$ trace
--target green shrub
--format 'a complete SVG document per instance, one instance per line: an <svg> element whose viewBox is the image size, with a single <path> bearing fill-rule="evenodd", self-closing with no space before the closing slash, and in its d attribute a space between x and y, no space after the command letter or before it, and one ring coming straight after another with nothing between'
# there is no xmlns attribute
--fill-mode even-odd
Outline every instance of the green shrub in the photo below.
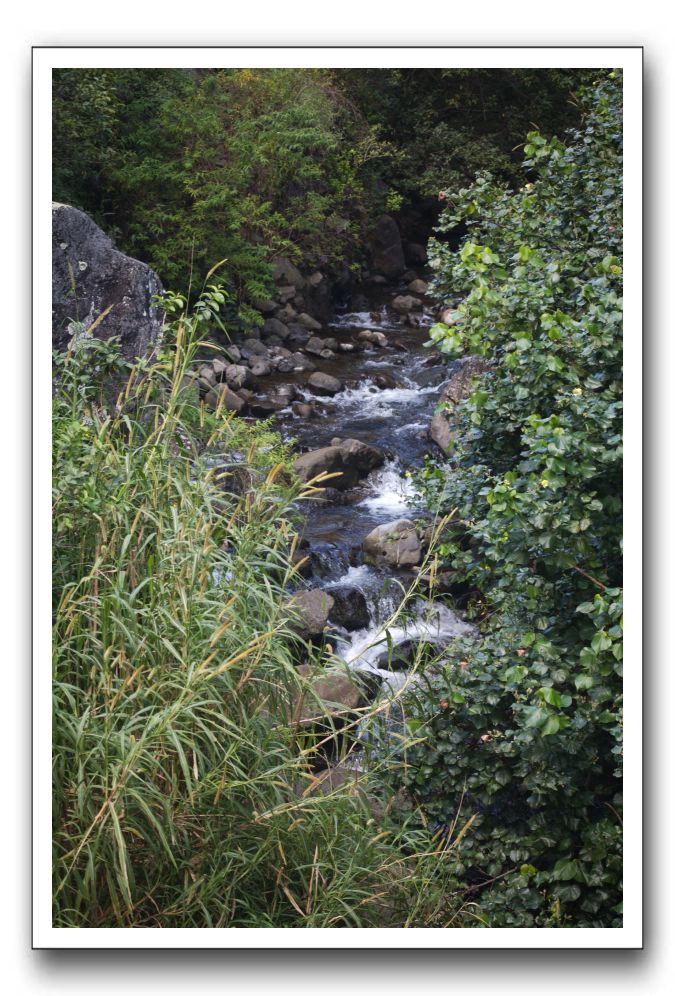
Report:
<svg viewBox="0 0 675 996"><path fill-rule="evenodd" d="M461 523L461 536L450 536L439 552L458 580L476 593L470 608L481 627L480 639L458 651L418 698L412 713L428 738L409 755L406 778L431 816L446 822L458 810L478 814L458 859L457 872L467 874L490 925L616 926L621 924L621 743L622 739L621 450L621 78L615 72L582 95L583 125L565 143L529 133L524 164L537 178L514 193L482 175L472 187L450 197L441 232L465 218L469 231L457 255L439 241L432 248L436 293L445 299L461 293L460 321L451 328L437 324L431 335L441 350L479 354L491 360L491 372L475 382L473 394L453 412L458 434L450 465L429 462L421 476L427 495L441 512L452 509Z"/></svg>

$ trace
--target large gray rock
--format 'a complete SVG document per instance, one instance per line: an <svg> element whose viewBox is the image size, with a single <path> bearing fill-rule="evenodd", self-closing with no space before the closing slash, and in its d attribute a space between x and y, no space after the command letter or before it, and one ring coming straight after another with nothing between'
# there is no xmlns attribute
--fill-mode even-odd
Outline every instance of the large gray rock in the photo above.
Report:
<svg viewBox="0 0 675 996"><path fill-rule="evenodd" d="M336 378L322 372L318 371L311 374L308 380L308 386L317 394L331 396L341 391L343 387L342 383Z"/></svg>
<svg viewBox="0 0 675 996"><path fill-rule="evenodd" d="M369 625L370 619L367 603L364 593L355 586L346 584L331 586L329 590L335 604L330 614L331 621L343 627L349 631L364 629Z"/></svg>
<svg viewBox="0 0 675 996"><path fill-rule="evenodd" d="M105 313L95 329L96 338L107 339L116 336L120 338L123 353L129 359L146 354L151 346L161 335L163 315L153 300L153 296L163 294L163 287L157 275L145 264L118 251L109 237L83 212L73 207L53 202L52 207L52 342L55 349L66 350L75 332L83 332Z"/></svg>
<svg viewBox="0 0 675 996"><path fill-rule="evenodd" d="M377 527L367 535L363 543L364 551L377 562L381 562L396 567L407 567L419 564L422 556L422 546L414 525L410 520L401 519L394 522L384 524Z"/></svg>
<svg viewBox="0 0 675 996"><path fill-rule="evenodd" d="M214 409L222 407L223 409L239 413L244 409L246 403L244 399L230 389L226 383L219 383L206 394L205 403Z"/></svg>
<svg viewBox="0 0 675 996"><path fill-rule="evenodd" d="M300 291L305 285L305 281L302 275L298 269L288 258L282 257L277 260L274 264L273 271L274 278L277 283L287 285L291 285Z"/></svg>
<svg viewBox="0 0 675 996"><path fill-rule="evenodd" d="M394 298L392 302L393 309L402 314L406 314L411 311L422 307L422 302L417 298L411 295L399 295Z"/></svg>
<svg viewBox="0 0 675 996"><path fill-rule="evenodd" d="M341 475L330 480L330 487L339 490L345 490L353 486L374 469L382 465L385 459L384 454L377 448L353 439L347 439L337 445L333 445L308 452L297 459L294 466L299 479L306 483L322 473L337 474Z"/></svg>
<svg viewBox="0 0 675 996"><path fill-rule="evenodd" d="M327 624L329 615L334 605L334 600L328 593L320 589L313 589L308 591L300 591L291 598L289 606L294 617L294 628L299 635L305 638L319 637L323 632Z"/></svg>
<svg viewBox="0 0 675 996"><path fill-rule="evenodd" d="M458 367L442 388L440 401L443 406L441 411L436 412L431 421L429 429L429 436L447 456L453 448L455 434L452 429L452 409L461 401L470 395L473 389L473 379L487 372L490 368L490 364L485 358L472 356L461 359Z"/></svg>
<svg viewBox="0 0 675 996"><path fill-rule="evenodd" d="M405 271L406 267L399 228L394 219L388 215L382 215L378 220L370 240L373 269L386 277L395 278L399 276Z"/></svg>

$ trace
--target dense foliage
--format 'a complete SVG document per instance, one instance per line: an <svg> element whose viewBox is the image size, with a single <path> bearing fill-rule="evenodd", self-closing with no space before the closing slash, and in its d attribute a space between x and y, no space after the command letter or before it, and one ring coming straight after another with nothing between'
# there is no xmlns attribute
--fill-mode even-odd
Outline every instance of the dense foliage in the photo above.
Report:
<svg viewBox="0 0 675 996"><path fill-rule="evenodd" d="M54 72L54 197L88 211L124 250L152 264L167 286L185 291L191 279L196 288L215 261L227 258L234 291L244 305L267 294L271 260L281 253L309 265L340 269L363 262L365 237L375 218L384 210L397 210L412 199L425 206L423 240L437 213L440 179L466 181L481 166L509 177L514 173L512 149L531 117L554 128L575 114L568 95L584 74L573 71L234 69L213 70L63 69Z"/></svg>
<svg viewBox="0 0 675 996"><path fill-rule="evenodd" d="M524 166L533 180L514 192L485 174L456 195L448 191L441 233L465 219L469 232L457 254L438 241L431 246L437 293L446 300L461 295L457 324L435 326L431 335L440 349L453 355L472 353L489 358L492 371L475 382L473 394L453 412L457 444L448 464L427 464L422 483L439 512L452 513L455 522L440 553L458 581L475 593L470 607L480 624L480 639L453 652L441 676L429 679L414 708L414 727L428 736L408 757L407 781L437 820L450 821L458 810L478 814L464 841L456 872L467 875L492 926L615 926L621 924L622 607L621 598L622 381L621 252L622 159L621 78L616 72L582 94L583 124L563 142L529 132Z"/></svg>

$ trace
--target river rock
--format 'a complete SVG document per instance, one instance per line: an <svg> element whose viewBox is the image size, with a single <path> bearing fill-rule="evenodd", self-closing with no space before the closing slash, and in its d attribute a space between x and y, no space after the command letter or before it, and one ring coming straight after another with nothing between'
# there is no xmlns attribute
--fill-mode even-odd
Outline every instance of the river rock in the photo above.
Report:
<svg viewBox="0 0 675 996"><path fill-rule="evenodd" d="M221 381L227 378L225 376L228 363L219 357L215 357L211 364L216 380Z"/></svg>
<svg viewBox="0 0 675 996"><path fill-rule="evenodd" d="M308 380L309 387L316 393L320 395L331 396L335 395L343 389L342 383L336 378L322 372L318 371L311 374Z"/></svg>
<svg viewBox="0 0 675 996"><path fill-rule="evenodd" d="M285 303L296 296L296 288L291 285L279 286L277 290L277 295L282 303Z"/></svg>
<svg viewBox="0 0 675 996"><path fill-rule="evenodd" d="M398 312L402 314L406 314L411 311L422 307L422 302L417 298L411 295L397 295L392 302L392 307Z"/></svg>
<svg viewBox="0 0 675 996"><path fill-rule="evenodd" d="M261 357L266 359L269 355L267 346L259 340L249 335L244 341L240 347L241 356L250 361L255 358Z"/></svg>
<svg viewBox="0 0 675 996"><path fill-rule="evenodd" d="M319 286L324 279L324 275L319 271L316 271L307 278L307 282L311 287L315 288Z"/></svg>
<svg viewBox="0 0 675 996"><path fill-rule="evenodd" d="M238 347L234 344L229 343L224 349L224 353L226 357L230 362L234 364L238 363L241 359L241 353Z"/></svg>
<svg viewBox="0 0 675 996"><path fill-rule="evenodd" d="M262 357L252 357L251 364L251 372L254 377L264 377L270 375L272 371L272 366L269 359Z"/></svg>
<svg viewBox="0 0 675 996"><path fill-rule="evenodd" d="M420 561L422 556L422 546L414 525L410 520L401 519L394 522L383 524L377 527L367 535L363 543L364 551L377 562L382 562L395 567L405 567L417 565Z"/></svg>
<svg viewBox="0 0 675 996"><path fill-rule="evenodd" d="M418 264L422 265L426 264L428 258L426 249L424 245L415 243L408 243L405 247L405 255L409 262L414 265Z"/></svg>
<svg viewBox="0 0 675 996"><path fill-rule="evenodd" d="M287 339L289 335L289 329L284 323L277 318L273 317L266 320L263 329L263 333L266 338L269 336L275 336L283 341Z"/></svg>
<svg viewBox="0 0 675 996"><path fill-rule="evenodd" d="M296 266L287 257L281 257L274 263L273 270L274 282L286 285L291 285L300 291L305 285L305 281L302 275Z"/></svg>
<svg viewBox="0 0 675 996"><path fill-rule="evenodd" d="M320 636L327 624L329 615L334 605L334 599L325 591L321 589L313 589L298 592L290 599L289 606L295 618L293 626L296 632L304 638L310 638Z"/></svg>
<svg viewBox="0 0 675 996"><path fill-rule="evenodd" d="M146 355L153 344L162 337L163 313L153 300L154 296L163 294L163 287L157 275L145 264L118 251L109 237L83 212L71 206L52 202L52 342L55 349L66 350L75 333L83 332L100 318L94 334L101 339L119 337L123 354L128 359Z"/></svg>
<svg viewBox="0 0 675 996"><path fill-rule="evenodd" d="M255 309L263 314L272 314L279 306L279 302L269 299L254 299L251 304Z"/></svg>
<svg viewBox="0 0 675 996"><path fill-rule="evenodd" d="M241 388L253 388L256 386L254 377L250 369L241 364L231 364L226 366L225 375L225 379L229 387L236 392Z"/></svg>
<svg viewBox="0 0 675 996"><path fill-rule="evenodd" d="M363 477L384 463L385 457L381 450L357 440L348 439L342 441L339 445L324 447L304 454L295 461L295 470L300 480L306 483L322 473L337 474L341 475L330 480L330 486L339 490L345 490L353 486Z"/></svg>
<svg viewBox="0 0 675 996"><path fill-rule="evenodd" d="M316 331L321 330L322 326L319 322L307 313L303 312L297 316L297 323L305 328L309 329L311 331Z"/></svg>
<svg viewBox="0 0 675 996"><path fill-rule="evenodd" d="M276 313L276 318L283 323L289 325L297 316L297 311L292 307L290 303L288 303Z"/></svg>
<svg viewBox="0 0 675 996"><path fill-rule="evenodd" d="M331 621L349 631L364 629L369 625L370 620L366 598L362 591L354 586L346 584L330 586L329 592L335 602L330 614Z"/></svg>
<svg viewBox="0 0 675 996"><path fill-rule="evenodd" d="M312 336L304 347L304 351L313 355L321 356L324 350L329 347L326 346L324 340L316 336Z"/></svg>
<svg viewBox="0 0 675 996"><path fill-rule="evenodd" d="M226 410L238 413L242 411L246 404L243 398L230 389L226 383L217 383L207 394L204 402L214 409L221 407Z"/></svg>
<svg viewBox="0 0 675 996"><path fill-rule="evenodd" d="M385 214L379 218L372 233L370 240L373 267L379 274L392 279L401 275L406 268L400 232L396 221L390 216Z"/></svg>
<svg viewBox="0 0 675 996"><path fill-rule="evenodd" d="M358 339L362 341L367 342L380 347L386 347L388 343L388 340L385 334L375 330L367 329L359 332L358 335Z"/></svg>
<svg viewBox="0 0 675 996"><path fill-rule="evenodd" d="M314 414L314 409L311 404L302 402L294 402L291 406L293 414L297 417L305 419L309 418Z"/></svg>
<svg viewBox="0 0 675 996"><path fill-rule="evenodd" d="M310 688L296 697L294 704L294 718L296 722L305 723L328 716L335 712L348 712L366 705L367 701L363 685L358 681L357 677L342 670L327 670L316 673L311 666L304 664L297 669L298 673L310 683Z"/></svg>
<svg viewBox="0 0 675 996"><path fill-rule="evenodd" d="M212 386L216 384L216 375L213 367L209 364L203 364L198 371L198 376L200 380L205 382Z"/></svg>
<svg viewBox="0 0 675 996"><path fill-rule="evenodd" d="M408 285L407 289L413 294L427 295L428 285L424 280L418 278L412 280Z"/></svg>
<svg viewBox="0 0 675 996"><path fill-rule="evenodd" d="M312 372L316 370L316 365L307 357L301 352L297 351L292 354L290 359L293 361L293 369L296 371Z"/></svg>
<svg viewBox="0 0 675 996"><path fill-rule="evenodd" d="M440 322L449 326L454 325L462 319L462 314L458 309L447 307L440 310L439 319Z"/></svg>

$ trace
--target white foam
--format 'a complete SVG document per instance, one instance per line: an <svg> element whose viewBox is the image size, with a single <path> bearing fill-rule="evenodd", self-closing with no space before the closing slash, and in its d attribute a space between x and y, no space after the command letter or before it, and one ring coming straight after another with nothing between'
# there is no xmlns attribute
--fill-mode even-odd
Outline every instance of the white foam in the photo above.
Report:
<svg viewBox="0 0 675 996"><path fill-rule="evenodd" d="M366 508L372 513L377 514L398 515L408 512L411 508L414 497L418 494L412 483L411 479L401 474L399 465L392 460L378 470L371 472L365 483L370 493L359 502L358 506Z"/></svg>

